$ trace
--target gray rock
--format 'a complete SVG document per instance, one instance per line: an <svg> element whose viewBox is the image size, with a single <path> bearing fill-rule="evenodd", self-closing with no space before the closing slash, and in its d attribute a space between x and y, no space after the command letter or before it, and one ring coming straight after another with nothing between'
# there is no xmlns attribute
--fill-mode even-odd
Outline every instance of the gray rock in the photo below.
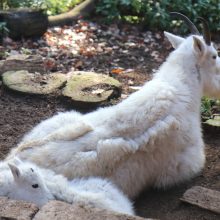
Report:
<svg viewBox="0 0 220 220"><path fill-rule="evenodd" d="M37 212L39 210L37 206L31 203L26 202L22 201L10 200L5 197L0 197L0 219L6 219L10 220L14 219L19 220L31 220L32 218Z"/></svg>
<svg viewBox="0 0 220 220"><path fill-rule="evenodd" d="M77 204L71 205L63 202L57 201L52 201L43 206L42 209L35 215L34 220L87 220L147 220L147 219L135 216L132 216L123 214L115 213L108 211L95 208L92 208L81 206Z"/></svg>

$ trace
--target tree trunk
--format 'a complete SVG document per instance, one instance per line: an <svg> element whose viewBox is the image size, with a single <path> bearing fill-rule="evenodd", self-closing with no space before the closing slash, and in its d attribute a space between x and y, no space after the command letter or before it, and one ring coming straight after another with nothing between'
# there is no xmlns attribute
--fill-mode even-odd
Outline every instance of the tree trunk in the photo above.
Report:
<svg viewBox="0 0 220 220"><path fill-rule="evenodd" d="M18 10L14 10L0 11L0 21L3 21L7 23L7 27L9 30L9 36L14 39L19 39L22 37L28 37L39 36L43 35L46 31L48 26L48 18L46 14L41 10L21 9L16 9Z"/></svg>
<svg viewBox="0 0 220 220"><path fill-rule="evenodd" d="M39 36L43 35L46 31L49 25L50 27L55 26L60 26L70 24L74 21L78 19L79 17L89 15L94 9L96 0L86 0L81 3L68 12L58 15L48 17L42 10L21 9L2 11L0 11L0 22L3 21L7 23L7 27L9 30L9 36L14 39L19 39L22 37L28 37Z"/></svg>

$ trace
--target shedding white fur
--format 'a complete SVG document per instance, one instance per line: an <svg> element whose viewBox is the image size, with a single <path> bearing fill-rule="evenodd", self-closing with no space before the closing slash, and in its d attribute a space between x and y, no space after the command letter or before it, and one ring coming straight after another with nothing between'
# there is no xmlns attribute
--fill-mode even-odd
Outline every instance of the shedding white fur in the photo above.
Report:
<svg viewBox="0 0 220 220"><path fill-rule="evenodd" d="M40 166L52 169L57 173L63 174L69 179L85 176L99 176L108 177L126 194L132 198L147 186L167 187L189 179L199 173L204 166L205 162L204 144L202 136L200 118L200 107L202 95L220 97L220 59L213 45L207 45L203 37L198 35L194 35L184 38L165 32L166 36L175 49L156 73L152 80L148 82L138 91L134 93L117 105L105 108L101 108L91 113L82 115L74 111L59 114L42 122L26 135L18 146L12 150L7 159L17 156L22 159L33 161ZM79 123L90 126L92 129L80 136L73 139L69 136L69 132L63 133L62 130L77 132L77 127ZM66 137L50 139L40 145L41 140L54 133L60 132ZM40 143L31 148L22 149L22 145L34 141Z"/></svg>
<svg viewBox="0 0 220 220"><path fill-rule="evenodd" d="M39 206L42 206L50 200L61 200L72 204L77 203L83 206L96 207L117 212L134 215L134 212L132 204L126 196L115 186L108 180L96 177L93 177L81 179L75 179L69 182L64 176L56 174L50 170L41 168L30 162L23 162L18 159L15 159L7 164L2 163L0 166L1 169L0 174L0 196L6 196L12 199L22 200L35 203Z"/></svg>

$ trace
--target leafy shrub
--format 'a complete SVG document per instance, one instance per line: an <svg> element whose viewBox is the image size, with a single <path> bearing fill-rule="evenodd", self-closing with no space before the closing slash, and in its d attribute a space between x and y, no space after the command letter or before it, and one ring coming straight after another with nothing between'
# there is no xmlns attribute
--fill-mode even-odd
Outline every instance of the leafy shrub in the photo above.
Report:
<svg viewBox="0 0 220 220"><path fill-rule="evenodd" d="M202 100L201 109L202 119L205 120L209 119L209 118L213 117L214 114L220 114L220 100L218 99L212 99L205 97L203 97Z"/></svg>
<svg viewBox="0 0 220 220"><path fill-rule="evenodd" d="M7 27L6 26L6 22L0 22L0 42L2 42L3 38L3 37L7 35L9 31ZM1 53L0 56L1 58Z"/></svg>
<svg viewBox="0 0 220 220"><path fill-rule="evenodd" d="M47 2L47 12L49 15L53 15L62 13L67 11L72 8L77 4L83 1L81 0L43 0Z"/></svg>
<svg viewBox="0 0 220 220"><path fill-rule="evenodd" d="M214 103L214 100L212 99L206 98L208 97L204 97L202 98L201 111L202 117L206 118L210 118L212 114L212 107Z"/></svg>
<svg viewBox="0 0 220 220"><path fill-rule="evenodd" d="M84 0L2 0L2 2L1 9L14 8L25 8L42 9L46 10L49 15L59 14L67 11L71 8L72 8L77 4L83 1Z"/></svg>
<svg viewBox="0 0 220 220"><path fill-rule="evenodd" d="M162 0L158 1L148 0L100 0L97 9L97 13L105 16L108 20L117 19L126 19L130 12L130 18L132 18L132 15L135 15L135 21L144 22L148 27L152 29L171 30L175 27L180 26L181 21L176 21L170 18L169 12L174 11L180 12L187 15L188 17L192 18L193 22L196 22L196 18L199 16L203 17L208 20L210 25L210 29L215 31L220 30L220 24L219 26L220 16L220 4L219 0L200 0L196 1L190 0ZM181 26L181 30L186 32L186 26Z"/></svg>
<svg viewBox="0 0 220 220"><path fill-rule="evenodd" d="M46 7L46 3L45 0L6 0L8 8L34 8L38 9L41 8L41 9Z"/></svg>

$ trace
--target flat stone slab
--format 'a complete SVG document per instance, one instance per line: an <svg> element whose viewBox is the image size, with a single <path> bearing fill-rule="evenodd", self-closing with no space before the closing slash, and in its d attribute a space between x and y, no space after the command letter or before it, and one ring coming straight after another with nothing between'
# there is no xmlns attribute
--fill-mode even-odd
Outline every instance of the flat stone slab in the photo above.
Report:
<svg viewBox="0 0 220 220"><path fill-rule="evenodd" d="M27 202L14 200L10 200L5 197L0 197L0 219L5 219L27 220L31 220L34 215L36 214L39 209L36 205Z"/></svg>
<svg viewBox="0 0 220 220"><path fill-rule="evenodd" d="M44 74L43 75L39 73L29 73L28 71L24 70L20 70L18 71L8 71L6 72L2 75L3 83L6 86L10 89L21 92L33 94L49 94L55 92L66 83L66 75L60 73Z"/></svg>
<svg viewBox="0 0 220 220"><path fill-rule="evenodd" d="M62 93L64 96L68 97L73 101L81 104L88 105L88 104L92 105L96 105L107 101L112 98L116 98L120 96L121 92L121 85L118 81L113 78L103 74L98 74L93 72L75 71L72 75L68 80L66 85Z"/></svg>
<svg viewBox="0 0 220 220"><path fill-rule="evenodd" d="M217 191L206 188L199 186L194 186L186 191L181 199L181 201L183 201L197 206L214 212L220 214L220 191Z"/></svg>
<svg viewBox="0 0 220 220"><path fill-rule="evenodd" d="M35 215L34 220L87 220L149 220L151 219L147 219L136 216L132 216L123 214L115 213L108 211L94 208L84 207L77 204L73 205L58 201L51 201L41 208L41 210Z"/></svg>
<svg viewBox="0 0 220 220"><path fill-rule="evenodd" d="M34 204L22 201L12 200L5 197L0 197L0 220L156 220L149 218L145 218L123 214L122 214L88 206L76 203L74 205L59 201L51 201L46 204L43 207L39 208Z"/></svg>

